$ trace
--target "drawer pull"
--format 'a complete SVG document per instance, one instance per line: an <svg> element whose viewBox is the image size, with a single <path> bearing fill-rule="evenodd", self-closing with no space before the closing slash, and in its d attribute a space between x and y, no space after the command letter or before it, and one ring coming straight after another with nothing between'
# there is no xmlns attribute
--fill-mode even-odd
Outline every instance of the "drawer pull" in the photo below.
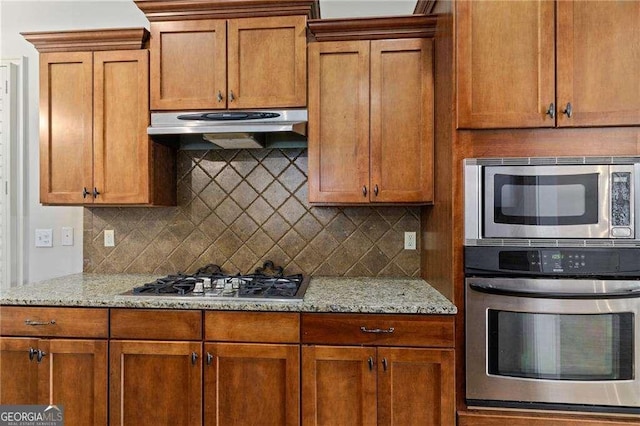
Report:
<svg viewBox="0 0 640 426"><path fill-rule="evenodd" d="M47 353L41 350L38 350L37 353L37 362L40 363L46 354Z"/></svg>
<svg viewBox="0 0 640 426"><path fill-rule="evenodd" d="M27 319L24 321L25 325L32 326L38 326L55 325L56 323L56 321L55 320L45 321L35 321L28 319Z"/></svg>
<svg viewBox="0 0 640 426"><path fill-rule="evenodd" d="M388 367L388 363L386 358L383 358L382 363L384 372L385 371L387 371Z"/></svg>
<svg viewBox="0 0 640 426"><path fill-rule="evenodd" d="M196 352L192 352L191 357L191 361L192 365L196 365L198 357L198 354Z"/></svg>
<svg viewBox="0 0 640 426"><path fill-rule="evenodd" d="M206 360L206 364L209 365L211 365L213 360L213 355L207 352Z"/></svg>
<svg viewBox="0 0 640 426"><path fill-rule="evenodd" d="M364 325L360 327L361 332L366 333L373 333L377 334L388 333L393 333L395 329L393 328L395 327L391 327L387 329L378 329L380 328L372 329L367 329Z"/></svg>
<svg viewBox="0 0 640 426"><path fill-rule="evenodd" d="M372 357L370 357L369 356L368 361L369 370L372 371L374 366L374 361Z"/></svg>
<svg viewBox="0 0 640 426"><path fill-rule="evenodd" d="M39 350L33 349L35 348L30 348L28 354L29 352L29 360L32 361L36 355L38 351Z"/></svg>

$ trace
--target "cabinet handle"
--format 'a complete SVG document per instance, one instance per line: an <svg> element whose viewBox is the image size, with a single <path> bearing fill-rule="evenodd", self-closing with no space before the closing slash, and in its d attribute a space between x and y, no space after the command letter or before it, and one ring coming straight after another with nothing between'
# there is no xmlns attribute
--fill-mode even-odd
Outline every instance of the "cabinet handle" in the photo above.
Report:
<svg viewBox="0 0 640 426"><path fill-rule="evenodd" d="M367 190L366 185L363 185L362 190L363 197L366 197L367 193Z"/></svg>
<svg viewBox="0 0 640 426"><path fill-rule="evenodd" d="M568 118L571 118L572 116L572 107L571 103L567 103L567 105L565 109L564 108L563 113L567 115Z"/></svg>
<svg viewBox="0 0 640 426"><path fill-rule="evenodd" d="M191 363L194 365L196 365L198 357L198 354L196 352L192 352L191 357Z"/></svg>
<svg viewBox="0 0 640 426"><path fill-rule="evenodd" d="M98 192L96 187L94 187L92 194L94 198L98 198L96 197L101 193L99 192Z"/></svg>
<svg viewBox="0 0 640 426"><path fill-rule="evenodd" d="M388 365L388 363L386 358L383 358L382 363L384 372L385 371L387 371Z"/></svg>
<svg viewBox="0 0 640 426"><path fill-rule="evenodd" d="M30 348L28 353L29 355L29 360L32 361L33 361L34 358L38 351L36 349L32 348Z"/></svg>
<svg viewBox="0 0 640 426"><path fill-rule="evenodd" d="M550 116L551 118L555 118L556 112L554 103L550 103L549 107L546 112L546 114Z"/></svg>
<svg viewBox="0 0 640 426"><path fill-rule="evenodd" d="M45 321L35 321L28 319L27 319L24 321L25 325L32 326L40 326L55 325L56 323L56 321L55 320Z"/></svg>
<svg viewBox="0 0 640 426"><path fill-rule="evenodd" d="M377 183L374 187L374 195L377 196L378 196L379 189Z"/></svg>
<svg viewBox="0 0 640 426"><path fill-rule="evenodd" d="M374 363L374 361L372 357L368 357L368 362L369 370L372 371L373 371Z"/></svg>
<svg viewBox="0 0 640 426"><path fill-rule="evenodd" d="M391 327L387 329L378 329L380 328L372 329L367 329L364 325L360 327L361 332L366 333L373 333L377 334L388 333L393 333L395 329L393 328L395 327Z"/></svg>
<svg viewBox="0 0 640 426"><path fill-rule="evenodd" d="M37 362L40 363L46 354L46 352L39 350L37 352Z"/></svg>
<svg viewBox="0 0 640 426"><path fill-rule="evenodd" d="M86 199L87 195L89 195L89 193L86 187L83 187L83 189L82 193L83 199Z"/></svg>
<svg viewBox="0 0 640 426"><path fill-rule="evenodd" d="M232 103L235 99L235 97L233 92L231 89L229 96L230 103L231 101Z"/></svg>
<svg viewBox="0 0 640 426"><path fill-rule="evenodd" d="M217 98L217 100L219 103L222 102L223 98L223 96L221 92L222 91L218 91Z"/></svg>
<svg viewBox="0 0 640 426"><path fill-rule="evenodd" d="M213 355L207 352L206 363L207 365L211 365L212 364L213 356Z"/></svg>

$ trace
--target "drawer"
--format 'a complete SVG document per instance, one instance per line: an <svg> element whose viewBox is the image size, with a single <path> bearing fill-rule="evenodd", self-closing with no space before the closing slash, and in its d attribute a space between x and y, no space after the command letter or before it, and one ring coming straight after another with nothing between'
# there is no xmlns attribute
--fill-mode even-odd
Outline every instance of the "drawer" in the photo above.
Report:
<svg viewBox="0 0 640 426"><path fill-rule="evenodd" d="M205 340L210 341L233 342L258 342L281 343L298 343L300 339L300 315L296 313L245 312L237 312L205 311Z"/></svg>
<svg viewBox="0 0 640 426"><path fill-rule="evenodd" d="M181 310L127 309L111 309L110 316L110 337L116 339L171 340L202 340L202 315L200 310L187 311Z"/></svg>
<svg viewBox="0 0 640 426"><path fill-rule="evenodd" d="M108 338L108 310L99 308L73 308L31 307L1 306L0 311L0 335L9 336L63 337L102 338Z"/></svg>
<svg viewBox="0 0 640 426"><path fill-rule="evenodd" d="M404 346L433 347L450 348L454 347L454 325L455 317L449 316L354 314L302 314L302 343L347 345Z"/></svg>

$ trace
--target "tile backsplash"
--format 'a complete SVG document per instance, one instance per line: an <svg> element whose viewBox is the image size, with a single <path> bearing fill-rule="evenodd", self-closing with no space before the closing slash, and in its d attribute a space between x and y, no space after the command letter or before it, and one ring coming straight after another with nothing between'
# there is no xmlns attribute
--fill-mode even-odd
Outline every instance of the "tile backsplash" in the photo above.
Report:
<svg viewBox="0 0 640 426"><path fill-rule="evenodd" d="M180 151L178 155L178 206L165 208L84 208L84 271L106 273L150 273L163 275L180 271L190 272L209 263L221 265L225 271L248 273L267 260L283 266L287 273L336 276L420 276L420 240L417 250L403 250L404 231L413 231L420 235L419 207L311 207L307 201L307 151L303 149ZM103 232L106 228L115 230L116 247L103 247Z"/></svg>

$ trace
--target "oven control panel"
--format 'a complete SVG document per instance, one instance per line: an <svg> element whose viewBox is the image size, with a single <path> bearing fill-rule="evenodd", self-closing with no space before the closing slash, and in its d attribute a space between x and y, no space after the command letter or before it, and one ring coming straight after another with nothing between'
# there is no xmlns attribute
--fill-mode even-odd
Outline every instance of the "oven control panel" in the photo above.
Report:
<svg viewBox="0 0 640 426"><path fill-rule="evenodd" d="M465 247L465 271L467 275L491 275L500 274L545 276L558 275L565 276L576 275L580 276L589 275L636 276L640 271L640 248L530 248L510 247Z"/></svg>

